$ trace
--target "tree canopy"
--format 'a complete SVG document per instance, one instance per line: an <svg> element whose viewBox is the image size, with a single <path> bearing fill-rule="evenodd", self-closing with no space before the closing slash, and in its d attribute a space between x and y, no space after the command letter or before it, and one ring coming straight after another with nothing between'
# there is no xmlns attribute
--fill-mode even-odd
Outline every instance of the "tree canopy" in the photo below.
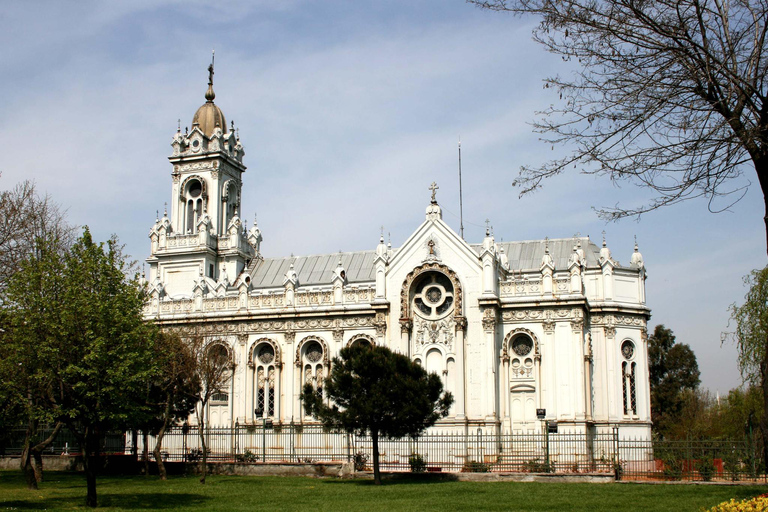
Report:
<svg viewBox="0 0 768 512"><path fill-rule="evenodd" d="M681 412L686 400L686 392L696 391L700 382L700 373L695 355L688 345L676 342L675 336L671 330L662 325L657 325L648 341L649 376L651 395L651 414L654 430L663 437L667 436L670 432L670 428L679 423Z"/></svg>
<svg viewBox="0 0 768 512"><path fill-rule="evenodd" d="M397 438L407 436L416 437L439 419L448 415L454 397L448 392L444 392L440 377L427 371L407 357L380 346L352 346L341 349L340 356L333 359L330 377L323 383L325 395L310 384L306 384L301 396L307 414L320 419L325 426L361 435L371 434L373 449L374 481L380 485L378 441L380 437Z"/></svg>
<svg viewBox="0 0 768 512"><path fill-rule="evenodd" d="M158 330L153 324L144 322L142 315L146 292L137 277L125 277L129 267L115 238L104 244L95 244L87 227L74 245L63 254L56 251L42 251L26 260L11 278L8 288L9 339L32 360L40 361L24 378L34 381L50 417L66 424L78 441L83 456L87 481L87 505L96 506L96 460L99 454L101 435L109 429L122 429L154 413L146 400L146 390L159 371L155 352Z"/></svg>
<svg viewBox="0 0 768 512"><path fill-rule="evenodd" d="M743 305L739 306L734 304L730 307L732 319L736 322L736 331L731 335L735 337L739 353L738 363L743 378L750 383L759 385L762 391L763 407L763 413L759 425L764 440L768 439L768 418L766 414L768 408L768 266L760 270L754 270L744 278L745 283L749 288ZM764 443L764 460L768 461L768 443Z"/></svg>
<svg viewBox="0 0 768 512"><path fill-rule="evenodd" d="M467 0L486 9L538 16L540 23L533 36L545 49L572 63L571 75L546 78L544 85L559 94L559 102L544 110L534 126L550 145L570 144L574 152L538 167L524 166L514 183L521 188L521 195L539 188L544 180L576 167L584 173L605 176L616 183L629 182L651 190L654 197L644 204L603 208L597 211L610 220L635 215L695 197L709 198L711 210L723 209L741 198L750 180L738 178L753 168L768 208L768 114L766 74L766 32L768 28L768 2L761 0L660 0L651 2L640 0Z"/></svg>

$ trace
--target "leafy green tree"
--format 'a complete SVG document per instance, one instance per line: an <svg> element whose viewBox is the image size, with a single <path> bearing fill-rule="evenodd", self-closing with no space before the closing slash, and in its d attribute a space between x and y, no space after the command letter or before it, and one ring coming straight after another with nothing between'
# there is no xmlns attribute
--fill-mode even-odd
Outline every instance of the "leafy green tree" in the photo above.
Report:
<svg viewBox="0 0 768 512"><path fill-rule="evenodd" d="M523 167L515 183L525 193L539 188L543 180L577 167L583 173L607 177L614 183L631 183L644 188L652 195L647 202L636 201L628 208L615 207L598 210L608 220L631 216L696 197L706 197L714 211L718 197L728 204L739 200L749 183L743 176L748 173L757 179L768 211L768 83L766 79L768 42L768 4L764 0L728 1L706 0L467 0L484 8L536 17L540 22L533 37L548 51L570 62L566 75L547 78L544 85L558 95L533 126L552 145L570 144L574 152L538 167ZM768 237L768 214L764 218Z"/></svg>
<svg viewBox="0 0 768 512"><path fill-rule="evenodd" d="M738 363L743 378L751 384L759 386L762 391L763 405L763 413L760 419L759 424L763 440L768 439L768 419L765 413L768 409L768 266L760 270L754 270L744 278L744 282L749 288L743 305L739 306L732 304L730 308L732 320L736 322L736 332L729 335L736 340L739 353ZM764 460L768 462L768 443L764 443Z"/></svg>
<svg viewBox="0 0 768 512"><path fill-rule="evenodd" d="M326 402L322 391L314 389L311 384L305 384L301 397L307 414L321 420L326 427L340 429L361 435L371 434L373 452L374 480L377 485L381 484L379 460L379 441L380 437L397 438L407 436L416 437L440 418L447 416L453 401L452 393L444 392L441 380L436 374L430 373L404 355L395 353L385 347L352 346L341 349L340 356L333 359L330 376L324 383L324 392L331 403Z"/></svg>
<svg viewBox="0 0 768 512"><path fill-rule="evenodd" d="M39 439L39 429L54 424L41 398L47 382L40 375L41 370L47 363L32 346L20 346L12 332L9 310L12 306L7 295L7 290L11 280L32 259L51 270L50 264L60 257L73 240L73 228L67 224L59 207L47 196L38 195L32 182L24 181L10 190L0 191L0 432L9 432L16 427L25 426L25 436L20 463L30 489L35 489L42 478L42 452L55 438L61 427L61 423L56 423L50 435L43 439ZM24 283L30 290L35 289L39 291L50 284L42 281ZM31 307L37 295L33 293L28 297L21 298Z"/></svg>
<svg viewBox="0 0 768 512"><path fill-rule="evenodd" d="M662 436L670 435L670 428L679 422L685 399L685 391L693 391L697 389L700 382L700 373L695 355L687 344L676 343L675 337L672 331L662 325L657 325L648 341L649 375L651 394L651 415L655 431Z"/></svg>
<svg viewBox="0 0 768 512"><path fill-rule="evenodd" d="M151 383L148 394L148 401L152 409L157 415L151 419L155 427L156 442L153 453L161 480L167 480L167 475L161 452L163 439L168 427L176 422L187 418L194 411L200 389L200 380L197 374L195 356L191 346L180 338L177 334L170 332L159 332L155 349L157 359L156 362L160 370Z"/></svg>
<svg viewBox="0 0 768 512"><path fill-rule="evenodd" d="M203 336L194 336L186 340L191 354L192 373L197 383L195 394L189 396L197 405L196 409L197 425L202 452L198 462L201 484L206 484L208 447L206 441L205 429L207 425L206 413L208 405L214 394L222 392L231 381L234 368L234 360L229 347L214 340L207 339Z"/></svg>
<svg viewBox="0 0 768 512"><path fill-rule="evenodd" d="M58 306L62 296L63 253L57 239L39 239L35 250L25 261L19 262L16 270L6 284L3 315L6 329L0 341L0 378L2 382L4 402L9 402L17 408L16 414L10 413L9 421L17 420L21 421L7 427L25 424L25 437L20 460L20 467L25 476L28 488L37 489L39 481L42 477L41 450L50 443L61 428L61 424L55 421L56 413L50 406L50 392L54 384L50 366L57 353L52 348L59 333L60 310ZM35 440L39 426L56 423L53 436L40 442ZM33 458L40 460L35 471L32 462Z"/></svg>
<svg viewBox="0 0 768 512"><path fill-rule="evenodd" d="M52 418L65 424L77 439L83 458L87 484L86 505L97 507L96 477L102 434L111 429L121 429L153 413L146 401L146 389L158 373L155 349L158 330L153 324L144 322L142 312L146 294L137 277L127 278L125 274L130 268L115 237L104 244L95 243L86 227L83 234L63 256L48 251L48 257L30 259L12 279L8 291L12 333L15 342L43 362L33 377L45 393L46 406Z"/></svg>

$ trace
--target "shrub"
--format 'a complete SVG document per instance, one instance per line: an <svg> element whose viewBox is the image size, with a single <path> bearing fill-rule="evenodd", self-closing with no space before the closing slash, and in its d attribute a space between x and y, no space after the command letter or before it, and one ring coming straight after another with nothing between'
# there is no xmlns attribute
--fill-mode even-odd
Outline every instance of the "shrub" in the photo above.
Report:
<svg viewBox="0 0 768 512"><path fill-rule="evenodd" d="M256 454L247 449L246 449L244 453L242 454L238 454L235 459L239 462L254 462L258 459L257 458Z"/></svg>
<svg viewBox="0 0 768 512"><path fill-rule="evenodd" d="M422 473L426 471L426 462L423 456L417 453L413 453L408 460L411 472L418 473Z"/></svg>
<svg viewBox="0 0 768 512"><path fill-rule="evenodd" d="M369 459L369 456L361 451L358 451L353 458L353 462L355 471L366 471L367 463Z"/></svg>
<svg viewBox="0 0 768 512"><path fill-rule="evenodd" d="M663 460L664 468L663 473L666 479L671 480L682 480L683 465L683 461L673 458L668 458Z"/></svg>
<svg viewBox="0 0 768 512"><path fill-rule="evenodd" d="M696 461L695 466L696 469L703 480L708 482L712 480L715 472L715 467L713 459L706 456Z"/></svg>
<svg viewBox="0 0 768 512"><path fill-rule="evenodd" d="M471 460L464 463L461 472L471 472L486 473L491 471L491 465L486 463Z"/></svg>
<svg viewBox="0 0 768 512"><path fill-rule="evenodd" d="M541 461L537 459L533 459L528 461L523 464L522 469L524 472L537 473L549 473L554 472L554 468L553 464L545 461Z"/></svg>

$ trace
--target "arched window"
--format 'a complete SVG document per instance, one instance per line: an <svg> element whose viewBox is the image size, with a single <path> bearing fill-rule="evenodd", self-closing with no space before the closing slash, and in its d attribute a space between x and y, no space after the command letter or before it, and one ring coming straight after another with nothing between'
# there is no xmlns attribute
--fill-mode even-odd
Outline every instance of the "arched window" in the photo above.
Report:
<svg viewBox="0 0 768 512"><path fill-rule="evenodd" d="M530 336L523 334L518 334L512 338L509 347L511 379L533 378L534 354L534 343Z"/></svg>
<svg viewBox="0 0 768 512"><path fill-rule="evenodd" d="M256 407L257 414L261 417L273 417L275 414L275 405L276 357L275 348L269 342L264 342L257 345L254 351L254 355L253 362L256 368Z"/></svg>
<svg viewBox="0 0 768 512"><path fill-rule="evenodd" d="M204 184L199 178L195 177L186 181L183 192L182 192L185 211L184 216L185 221L184 228L184 233L193 233L197 232L197 223L202 216L204 207L203 203L204 197Z"/></svg>
<svg viewBox="0 0 768 512"><path fill-rule="evenodd" d="M352 346L361 347L366 347L370 348L376 345L374 337L364 334L360 334L355 336L348 342L347 346L352 347Z"/></svg>
<svg viewBox="0 0 768 512"><path fill-rule="evenodd" d="M323 364L324 358L324 350L322 345L316 340L310 340L303 347L302 361L303 375L302 383L311 385L322 393L324 380L324 373L325 369Z"/></svg>
<svg viewBox="0 0 768 512"><path fill-rule="evenodd" d="M232 362L228 347L220 342L215 342L207 347L207 360L205 365L202 369L201 376L206 387L213 390L208 401L207 424L213 426L225 426L229 424L230 396L227 390L231 382Z"/></svg>
<svg viewBox="0 0 768 512"><path fill-rule="evenodd" d="M441 318L453 311L454 297L454 292L453 285L447 276L439 272L428 272L418 278L415 282L413 288L413 311L423 318L432 320Z"/></svg>
<svg viewBox="0 0 768 512"><path fill-rule="evenodd" d="M623 407L625 415L637 415L636 385L636 371L637 364L633 360L635 353L635 347L633 342L629 340L624 340L621 346L621 353L624 360L622 363L622 383Z"/></svg>
<svg viewBox="0 0 768 512"><path fill-rule="evenodd" d="M239 191L236 182L233 180L228 180L224 186L222 196L222 210L220 231L222 234L226 232L229 223L234 217L238 209L240 201L239 198Z"/></svg>

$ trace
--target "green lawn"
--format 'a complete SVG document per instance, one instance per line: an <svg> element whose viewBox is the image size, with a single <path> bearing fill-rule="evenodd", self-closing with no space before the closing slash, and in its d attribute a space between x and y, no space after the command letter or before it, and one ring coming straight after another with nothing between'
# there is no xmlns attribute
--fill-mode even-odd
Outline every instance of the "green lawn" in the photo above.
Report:
<svg viewBox="0 0 768 512"><path fill-rule="evenodd" d="M104 510L256 510L287 511L300 510L344 512L349 511L501 510L540 511L696 511L732 498L742 499L766 492L766 486L660 485L622 483L608 484L429 482L412 480L390 481L379 487L368 480L317 479L302 477L209 477L207 485L201 485L194 477L172 477L165 483L154 477L129 477L101 477L98 484L99 501ZM40 491L27 491L19 471L0 471L0 510L84 510L85 481L82 475L68 473L48 472Z"/></svg>

